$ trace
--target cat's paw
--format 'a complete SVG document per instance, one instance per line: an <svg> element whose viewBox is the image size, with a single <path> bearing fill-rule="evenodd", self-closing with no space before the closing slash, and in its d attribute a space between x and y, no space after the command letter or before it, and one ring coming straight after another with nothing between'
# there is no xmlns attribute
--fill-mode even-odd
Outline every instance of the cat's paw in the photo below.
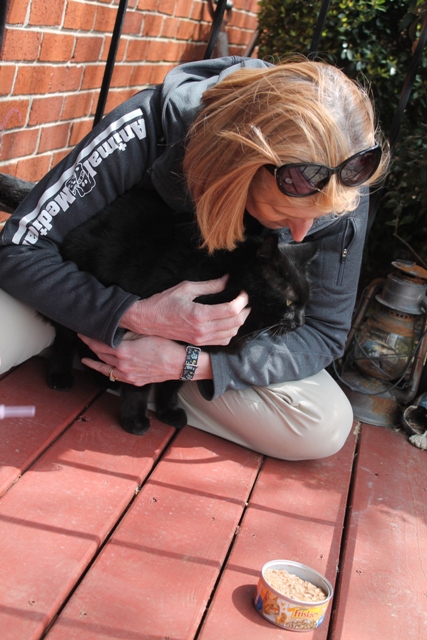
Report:
<svg viewBox="0 0 427 640"><path fill-rule="evenodd" d="M120 416L120 423L123 429L127 432L131 434L140 436L144 434L149 430L150 422L148 418L144 416L142 417L138 417Z"/></svg>
<svg viewBox="0 0 427 640"><path fill-rule="evenodd" d="M74 376L70 373L49 373L47 377L47 383L50 388L55 390L64 391L71 391L74 385Z"/></svg>
<svg viewBox="0 0 427 640"><path fill-rule="evenodd" d="M176 409L169 409L158 411L157 413L159 420L165 423L178 429L183 428L187 423L187 416L184 410L180 408Z"/></svg>

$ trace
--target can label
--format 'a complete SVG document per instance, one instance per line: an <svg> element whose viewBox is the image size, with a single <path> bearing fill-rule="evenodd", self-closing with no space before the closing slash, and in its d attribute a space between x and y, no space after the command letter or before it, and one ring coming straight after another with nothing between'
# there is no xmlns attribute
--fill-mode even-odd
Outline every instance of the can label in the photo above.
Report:
<svg viewBox="0 0 427 640"><path fill-rule="evenodd" d="M262 578L258 582L255 600L255 606L260 614L274 624L286 629L298 631L307 631L317 628L322 622L328 606L328 601L319 605L303 605L297 604L277 595L267 588Z"/></svg>

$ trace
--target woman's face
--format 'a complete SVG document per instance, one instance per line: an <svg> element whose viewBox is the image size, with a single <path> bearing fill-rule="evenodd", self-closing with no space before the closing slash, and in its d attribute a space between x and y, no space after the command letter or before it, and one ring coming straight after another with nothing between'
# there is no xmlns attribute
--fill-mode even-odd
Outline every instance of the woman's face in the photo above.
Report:
<svg viewBox="0 0 427 640"><path fill-rule="evenodd" d="M319 213L310 202L310 198L307 198L307 207L295 206L292 198L285 195L279 190L274 176L263 167L255 174L249 188L246 206L247 211L264 226L271 229L288 228L294 241L299 242L303 240L315 220L320 217Z"/></svg>

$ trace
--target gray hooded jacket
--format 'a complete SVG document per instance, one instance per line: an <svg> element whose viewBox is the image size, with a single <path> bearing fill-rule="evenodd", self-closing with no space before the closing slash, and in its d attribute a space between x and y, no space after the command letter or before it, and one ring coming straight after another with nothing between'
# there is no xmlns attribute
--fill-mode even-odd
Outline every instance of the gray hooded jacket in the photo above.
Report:
<svg viewBox="0 0 427 640"><path fill-rule="evenodd" d="M58 248L68 231L99 211L134 185L155 189L174 210L193 209L181 170L185 136L201 107L203 92L242 66L264 68L271 65L260 60L230 57L184 64L171 71L162 84L140 92L111 112L76 146L72 152L40 181L5 225L0 244L0 287L52 319L81 333L116 346L124 334L118 325L123 314L138 298L116 286L104 287L90 274L79 271L74 263L62 261ZM231 389L238 389L250 385L266 386L279 382L308 377L324 368L342 354L354 307L367 219L367 199L365 195L356 211L339 217L333 214L316 220L309 235L319 250L309 269L312 291L305 326L279 338L264 334L251 341L235 354L223 352L211 354L213 380L199 385L206 398L214 398ZM285 228L281 233L285 242L293 240Z"/></svg>

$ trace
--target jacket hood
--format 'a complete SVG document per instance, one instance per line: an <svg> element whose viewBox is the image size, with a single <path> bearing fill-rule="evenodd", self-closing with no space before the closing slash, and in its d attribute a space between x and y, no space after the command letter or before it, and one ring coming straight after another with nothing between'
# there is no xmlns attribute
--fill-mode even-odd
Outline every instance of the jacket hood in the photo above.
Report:
<svg viewBox="0 0 427 640"><path fill-rule="evenodd" d="M186 63L177 67L168 73L161 88L160 102L162 131L159 136L159 145L164 146L164 150L152 166L150 176L155 187L165 201L175 210L192 208L191 199L186 188L181 169L184 152L185 137L190 126L194 121L202 107L202 96L205 91L219 82L232 73L242 68L267 68L274 65L256 59L230 56L222 58Z"/></svg>

